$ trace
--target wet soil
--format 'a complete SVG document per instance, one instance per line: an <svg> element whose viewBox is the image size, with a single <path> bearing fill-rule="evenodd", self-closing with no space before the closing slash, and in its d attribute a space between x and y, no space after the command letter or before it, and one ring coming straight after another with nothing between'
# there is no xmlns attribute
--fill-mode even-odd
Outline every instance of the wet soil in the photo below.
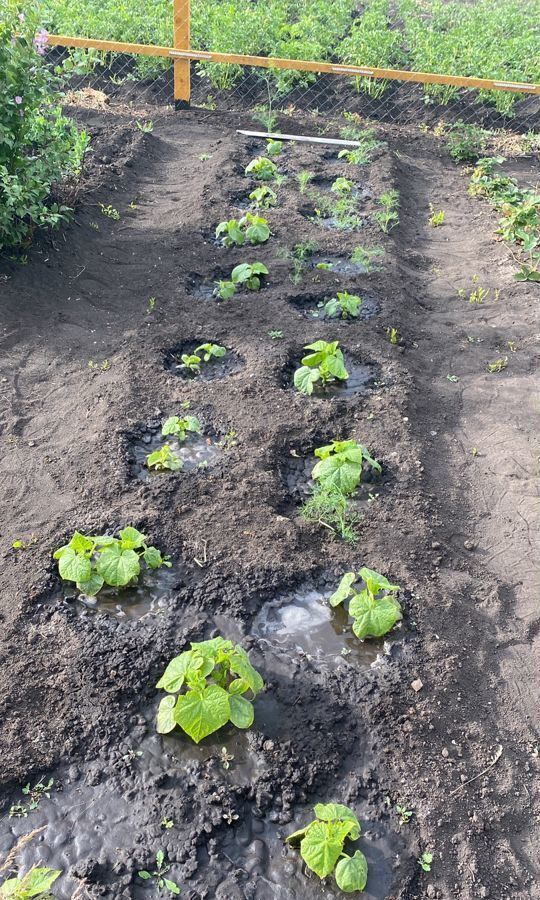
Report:
<svg viewBox="0 0 540 900"><path fill-rule="evenodd" d="M296 853L283 850L283 835L306 821L314 801L335 800L354 806L365 828L360 845L371 863L367 895L375 900L461 897L524 900L539 897L538 826L539 661L537 437L538 287L513 281L514 261L494 237L497 216L467 195L467 179L429 135L383 133L390 144L364 172L375 197L392 186L401 191L400 225L385 237L367 216L361 244L386 248L382 272L358 273L305 269L302 291L323 295L369 288L380 304L379 314L357 324L309 322L290 303L299 292L276 248L317 239L323 259L349 258L360 236L322 230L302 216L303 200L292 177L279 190L280 206L267 212L274 236L256 255L270 270L263 296L243 294L222 305L196 301L189 286L223 266L223 251L204 238L204 231L231 214L231 197L251 187L242 170L263 145L236 134L234 117L191 111L164 120L143 137L129 115L106 110L81 112L95 145L77 218L65 231L37 240L25 265L3 259L0 269L2 323L0 476L5 503L2 523L1 784L0 854L8 852L17 836L43 824L47 829L22 851L25 864L43 861L63 870L57 897L68 898L82 884L88 897L133 898L159 896L136 877L162 847L185 900L303 900L334 896L333 884L307 878ZM225 729L195 748L183 737L159 738L152 724L160 694L153 688L168 660L190 642L219 633L242 642L265 678L265 691L257 698L254 729L244 734ZM119 617L115 609L81 610L63 595L50 554L75 530L113 529L132 522L173 560L172 583L142 590L150 615ZM355 547L302 518L282 474L292 448L318 446L321 436L357 438L392 476L368 509ZM145 482L133 477L128 434L186 401L204 411L217 434L236 433L219 465ZM349 645L348 622L327 617L320 586L365 563L403 586L404 624L383 644ZM347 351L378 371L370 389L324 402L283 389L284 371L306 342L333 339L333 329ZM218 360L210 377L178 378L173 356L209 340L227 346L234 371ZM349 174L347 165L318 147L296 145L287 156L288 171L308 169L323 177ZM42 776L55 778L53 793L24 819L7 816L23 785ZM457 296L475 273L493 292L480 308ZM517 344L504 373L489 376L486 363L504 354L509 340ZM429 203L447 212L443 228L428 227ZM432 873L423 873L416 860L423 850L434 854ZM121 211L117 223L101 216L99 202ZM400 825L396 804L414 810L409 825ZM386 328L397 328L401 344L391 345ZM222 747L235 759L224 769Z"/></svg>

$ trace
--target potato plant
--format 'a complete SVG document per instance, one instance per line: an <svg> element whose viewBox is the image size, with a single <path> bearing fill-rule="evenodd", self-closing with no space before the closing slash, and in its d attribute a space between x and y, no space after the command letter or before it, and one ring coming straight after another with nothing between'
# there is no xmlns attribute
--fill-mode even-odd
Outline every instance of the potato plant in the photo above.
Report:
<svg viewBox="0 0 540 900"><path fill-rule="evenodd" d="M216 238L220 238L224 247L242 246L247 242L253 245L257 245L265 243L270 236L270 230L266 219L248 212L239 220L233 219L222 222L216 228Z"/></svg>
<svg viewBox="0 0 540 900"><path fill-rule="evenodd" d="M224 280L216 282L216 287L215 294L222 299L230 299L237 292L238 288L243 286L252 291L259 291L262 285L262 276L267 276L269 272L266 266L258 261L250 264L246 263L239 264L232 270L230 280Z"/></svg>
<svg viewBox="0 0 540 900"><path fill-rule="evenodd" d="M346 572L337 589L332 595L329 600L331 606L335 607L350 599L348 612L353 619L352 631L361 640L372 637L380 638L391 630L402 617L401 607L394 595L401 588L397 585L391 584L382 574L363 566L359 572ZM361 590L356 586L360 581L366 586Z"/></svg>
<svg viewBox="0 0 540 900"><path fill-rule="evenodd" d="M258 181L272 181L276 178L278 171L276 164L266 157L260 156L250 162L245 169L246 176L251 176Z"/></svg>
<svg viewBox="0 0 540 900"><path fill-rule="evenodd" d="M168 695L161 700L157 717L157 732L163 734L171 732L178 726L196 743L218 730L230 721L238 728L245 729L250 728L254 720L253 702L244 695L249 694L252 699L263 689L264 685L262 678L252 665L245 650L222 637L217 637L211 640L191 644L191 649L173 658L157 684L157 688L165 690Z"/></svg>
<svg viewBox="0 0 540 900"><path fill-rule="evenodd" d="M299 844L301 856L307 867L321 879L333 874L339 888L346 893L350 893L363 891L367 885L368 864L364 854L357 849L352 856L345 852L345 844L347 840L354 842L359 840L361 829L360 823L352 810L343 804L333 803L324 804L318 803L314 808L316 818L307 825L287 837L286 842L293 844Z"/></svg>
<svg viewBox="0 0 540 900"><path fill-rule="evenodd" d="M76 531L67 545L56 550L52 557L58 561L58 569L61 580L75 583L79 591L87 596L95 596L105 585L113 587L125 587L137 580L141 572L141 561L150 569L155 570L163 566L171 567L171 562L155 546L147 545L147 536L130 525L119 531L118 537L108 535L88 536Z"/></svg>
<svg viewBox="0 0 540 900"><path fill-rule="evenodd" d="M349 375L345 367L343 354L339 347L339 341L328 342L320 340L308 345L303 349L312 351L301 359L301 366L294 372L294 385L298 391L307 395L311 395L314 389L314 385L319 382L324 389L329 383L348 380Z"/></svg>

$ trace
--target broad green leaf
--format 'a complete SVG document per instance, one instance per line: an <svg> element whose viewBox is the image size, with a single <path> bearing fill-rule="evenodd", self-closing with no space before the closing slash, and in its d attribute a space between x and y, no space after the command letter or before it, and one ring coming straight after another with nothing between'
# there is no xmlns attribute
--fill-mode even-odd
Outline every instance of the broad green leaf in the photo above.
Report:
<svg viewBox="0 0 540 900"><path fill-rule="evenodd" d="M162 436L167 436L171 434L178 434L182 430L180 426L181 419L177 416L171 416L166 419L162 426L162 431L161 429Z"/></svg>
<svg viewBox="0 0 540 900"><path fill-rule="evenodd" d="M147 880L151 878L151 873L145 870L142 870L137 872L138 877L139 877L144 880Z"/></svg>
<svg viewBox="0 0 540 900"><path fill-rule="evenodd" d="M159 869L163 865L165 857L165 852L161 849L156 853L156 863Z"/></svg>
<svg viewBox="0 0 540 900"><path fill-rule="evenodd" d="M300 845L300 852L307 866L322 879L332 873L343 848L344 837L340 838L339 834L329 823L316 821L309 826Z"/></svg>
<svg viewBox="0 0 540 900"><path fill-rule="evenodd" d="M312 369L318 367L325 359L325 354L322 352L315 352L302 357L301 361L303 365L308 367Z"/></svg>
<svg viewBox="0 0 540 900"><path fill-rule="evenodd" d="M256 263L251 264L251 270L252 274L259 275L268 275L269 271L267 267L263 264L259 262L254 262Z"/></svg>
<svg viewBox="0 0 540 900"><path fill-rule="evenodd" d="M230 694L235 695L240 695L244 693L250 689L250 685L243 678L239 678L232 681L229 685L228 690Z"/></svg>
<svg viewBox="0 0 540 900"><path fill-rule="evenodd" d="M346 857L339 860L334 873L338 887L346 893L352 893L356 891L362 892L366 888L368 873L368 864L364 855L361 851L357 850L353 857Z"/></svg>
<svg viewBox="0 0 540 900"><path fill-rule="evenodd" d="M189 650L182 653L171 660L157 684L156 687L164 689L169 693L175 693L179 691L184 683L185 675L189 668L193 658L193 651Z"/></svg>
<svg viewBox="0 0 540 900"><path fill-rule="evenodd" d="M235 726L242 729L250 728L254 720L254 708L252 703L244 697L237 695L230 695L229 699L230 707L230 719Z"/></svg>
<svg viewBox="0 0 540 900"><path fill-rule="evenodd" d="M391 584L384 576L377 572L366 567L362 567L359 572L359 576L364 582L371 593L376 596L381 590L395 591L400 590L400 586Z"/></svg>
<svg viewBox="0 0 540 900"><path fill-rule="evenodd" d="M11 897L15 900L24 900L40 896L50 889L52 885L61 874L61 870L57 870L48 868L33 868L22 878L16 878L5 880L0 889L0 897Z"/></svg>
<svg viewBox="0 0 540 900"><path fill-rule="evenodd" d="M326 821L340 820L350 823L354 826L353 830L348 832L352 840L357 840L360 834L360 824L356 815L350 808L342 804L334 803L316 804L314 808L315 815L321 820Z"/></svg>
<svg viewBox="0 0 540 900"><path fill-rule="evenodd" d="M343 358L341 351L337 351L335 355L329 356L325 359L324 364L325 367L332 376L340 380L348 380L349 375L345 367Z"/></svg>
<svg viewBox="0 0 540 900"><path fill-rule="evenodd" d="M349 572L344 574L336 591L329 597L329 602L332 607L335 607L344 602L352 593L351 589L356 579L356 573L352 572Z"/></svg>
<svg viewBox="0 0 540 900"><path fill-rule="evenodd" d="M323 340L319 340L315 342L307 345L305 345L304 349L312 350L318 352L330 353L334 353L338 346L338 341L331 342L327 342Z"/></svg>
<svg viewBox="0 0 540 900"><path fill-rule="evenodd" d="M343 460L336 456L330 456L316 463L312 471L312 478L319 481L326 486L335 488L344 495L351 494L360 483L361 475L361 467L353 463Z"/></svg>
<svg viewBox="0 0 540 900"><path fill-rule="evenodd" d="M313 392L313 385L319 380L320 376L318 369L311 369L303 365L294 372L294 386L301 392L310 396Z"/></svg>
<svg viewBox="0 0 540 900"><path fill-rule="evenodd" d="M132 549L128 549L122 550L117 544L112 547L106 548L98 559L96 566L98 572L104 579L107 584L118 587L125 586L134 578L140 574L140 564L138 554Z"/></svg>
<svg viewBox="0 0 540 900"><path fill-rule="evenodd" d="M231 641L227 640L220 636L215 638L200 642L192 642L191 645L192 649L199 651L204 656L210 656L215 657L219 650L233 650L233 644Z"/></svg>
<svg viewBox="0 0 540 900"><path fill-rule="evenodd" d="M245 282L252 274L252 268L250 264L244 263L240 264L233 269L231 275L231 281L235 284L240 284Z"/></svg>
<svg viewBox="0 0 540 900"><path fill-rule="evenodd" d="M86 536L76 530L69 543L69 546L77 552L93 551L94 541L91 537Z"/></svg>
<svg viewBox="0 0 540 900"><path fill-rule="evenodd" d="M164 734L171 732L176 727L176 721L174 713L174 709L176 704L176 697L172 695L167 695L161 699L158 709L156 725L157 733Z"/></svg>
<svg viewBox="0 0 540 900"><path fill-rule="evenodd" d="M76 583L88 581L92 574L92 563L87 557L68 546L60 556L58 566L60 577L64 580L77 582Z"/></svg>
<svg viewBox="0 0 540 900"><path fill-rule="evenodd" d="M270 235L270 230L266 223L257 223L249 226L246 230L246 238L253 244L260 244L266 242Z"/></svg>
<svg viewBox="0 0 540 900"><path fill-rule="evenodd" d="M123 549L128 550L140 549L146 541L146 536L133 527L129 526L120 531L119 535Z"/></svg>
<svg viewBox="0 0 540 900"><path fill-rule="evenodd" d="M198 433L202 432L202 425L199 419L195 416L191 415L187 415L183 420L186 430L191 432Z"/></svg>
<svg viewBox="0 0 540 900"><path fill-rule="evenodd" d="M163 563L163 558L161 553L156 547L152 546L147 548L144 552L143 556L144 560L149 567L149 568L156 569L160 568Z"/></svg>
<svg viewBox="0 0 540 900"><path fill-rule="evenodd" d="M228 722L230 718L230 702L228 693L222 688L217 685L211 685L199 691L195 691L179 696L175 710L175 718L178 725L197 743L210 734L216 731Z"/></svg>
<svg viewBox="0 0 540 900"><path fill-rule="evenodd" d="M389 632L402 617L399 603L392 596L386 596L374 601L365 590L360 593L354 596L349 605L349 613L355 620L352 627L355 634L361 640L367 637L373 637L378 638Z"/></svg>
<svg viewBox="0 0 540 900"><path fill-rule="evenodd" d="M86 596L91 597L96 595L101 589L103 587L104 581L103 577L93 570L89 579L83 582L77 582L76 588Z"/></svg>
<svg viewBox="0 0 540 900"><path fill-rule="evenodd" d="M180 894L180 889L175 883L168 879L164 877L163 880L165 886L172 894L176 895Z"/></svg>
<svg viewBox="0 0 540 900"><path fill-rule="evenodd" d="M244 649L237 646L234 650L230 657L230 667L232 671L246 681L254 694L256 694L262 690L264 686L263 679L250 662L248 655Z"/></svg>

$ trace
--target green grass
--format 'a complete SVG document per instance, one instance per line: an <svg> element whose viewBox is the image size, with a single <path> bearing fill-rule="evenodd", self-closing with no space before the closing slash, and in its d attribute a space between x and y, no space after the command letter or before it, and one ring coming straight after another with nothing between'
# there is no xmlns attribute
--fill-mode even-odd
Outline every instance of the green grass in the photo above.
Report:
<svg viewBox="0 0 540 900"><path fill-rule="evenodd" d="M359 3L352 0L266 0L256 3L251 0L191 0L192 47L200 49L364 65L529 82L540 81L539 29L534 23L540 21L540 0L446 0L365 0L362 16L353 17ZM57 32L106 39L172 45L172 0L76 0L44 0L48 27ZM216 88L231 88L242 75L241 67L207 63L199 64ZM272 73L272 87L281 96L297 84L307 86L317 79L313 73L281 71ZM495 105L500 112L510 112L518 95L505 92L479 92L481 99ZM442 85L425 85L426 102L447 103L458 89ZM388 84L361 77L356 80L358 89L375 98L383 94ZM137 67L141 75L157 72L164 63L151 58L138 60Z"/></svg>

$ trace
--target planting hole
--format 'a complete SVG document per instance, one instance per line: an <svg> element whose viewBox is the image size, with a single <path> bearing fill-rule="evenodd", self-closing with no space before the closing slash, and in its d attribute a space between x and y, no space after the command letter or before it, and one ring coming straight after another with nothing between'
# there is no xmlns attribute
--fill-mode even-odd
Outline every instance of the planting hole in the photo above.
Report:
<svg viewBox="0 0 540 900"><path fill-rule="evenodd" d="M175 345L171 349L164 351L164 366L167 370L180 377L189 380L199 379L204 380L212 380L222 378L236 373L244 367L244 360L232 350L225 348L226 352L220 356L213 356L206 361L204 359L204 351L195 352L204 346L223 347L219 343L211 341L190 341L185 343ZM198 356L199 364L193 359Z"/></svg>
<svg viewBox="0 0 540 900"><path fill-rule="evenodd" d="M349 354L345 354L345 365L348 375L348 379L330 381L325 384L320 381L314 383L311 398L322 399L345 398L366 392L374 385L377 375L377 371L375 366L358 362ZM308 351L304 351L292 353L289 361L284 368L283 379L283 387L291 389L300 396L305 396L294 387L294 372L302 366L301 361Z"/></svg>
<svg viewBox="0 0 540 900"><path fill-rule="evenodd" d="M333 323L339 323L343 322L350 324L360 320L366 320L376 315L379 310L379 304L375 297L371 294L353 289L353 293L362 299L356 316L329 315L327 305L330 300L338 296L338 291L321 295L312 296L298 296L290 299L290 303L301 311L303 316L308 319Z"/></svg>
<svg viewBox="0 0 540 900"><path fill-rule="evenodd" d="M222 455L223 451L215 439L207 434L192 433L187 435L185 440L181 442L176 438L170 436L164 437L161 432L161 425L146 428L138 437L133 437L130 452L130 474L134 477L146 482L154 480L168 474L167 470L163 471L150 470L146 464L146 460L149 454L167 444L175 455L181 459L182 467L177 470L177 474L187 473L205 469L218 463Z"/></svg>
<svg viewBox="0 0 540 900"><path fill-rule="evenodd" d="M85 609L114 616L119 619L136 620L148 615L158 614L169 606L173 592L183 585L183 579L176 565L170 569L164 567L158 570L145 569L136 584L121 588L104 586L95 597L88 597L78 592L74 584L65 583L63 593L66 600L75 602L75 608L79 613Z"/></svg>

